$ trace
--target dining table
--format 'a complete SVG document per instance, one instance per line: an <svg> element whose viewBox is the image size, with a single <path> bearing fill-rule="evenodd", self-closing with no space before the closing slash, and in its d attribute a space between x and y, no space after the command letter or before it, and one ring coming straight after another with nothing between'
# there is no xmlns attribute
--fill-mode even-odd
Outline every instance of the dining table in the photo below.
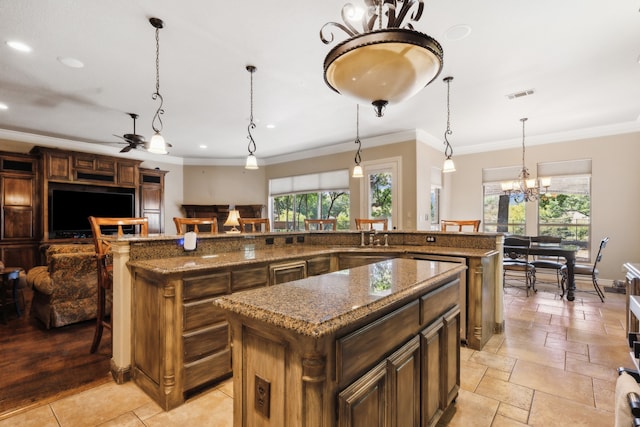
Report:
<svg viewBox="0 0 640 427"><path fill-rule="evenodd" d="M568 301L574 301L575 297L575 279L574 270L576 257L579 247L575 245L548 243L540 243L532 242L530 246L504 246L505 252L543 256L556 257L560 257L564 258L567 272L567 282L566 297Z"/></svg>

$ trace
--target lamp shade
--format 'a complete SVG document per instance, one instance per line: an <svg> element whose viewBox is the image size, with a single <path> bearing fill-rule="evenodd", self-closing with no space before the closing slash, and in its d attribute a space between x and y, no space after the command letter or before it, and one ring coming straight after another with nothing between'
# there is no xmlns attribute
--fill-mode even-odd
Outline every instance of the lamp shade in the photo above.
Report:
<svg viewBox="0 0 640 427"><path fill-rule="evenodd" d="M156 154L166 154L168 153L167 149L167 145L162 135L157 131L152 137L145 148L150 152Z"/></svg>
<svg viewBox="0 0 640 427"><path fill-rule="evenodd" d="M257 159L254 154L249 154L247 157L245 165L245 169L251 170L255 170L258 169Z"/></svg>
<svg viewBox="0 0 640 427"><path fill-rule="evenodd" d="M361 102L372 103L379 102L398 103L414 95L436 78L442 69L443 52L439 43L427 35L413 30L395 28L375 31L355 36L334 47L324 60L325 81L333 90Z"/></svg>
<svg viewBox="0 0 640 427"><path fill-rule="evenodd" d="M443 165L443 173L448 173L455 172L456 170L455 165L452 159L450 158L446 158Z"/></svg>
<svg viewBox="0 0 640 427"><path fill-rule="evenodd" d="M356 165L353 170L352 177L355 178L362 178L363 176L363 171L361 166L360 165Z"/></svg>

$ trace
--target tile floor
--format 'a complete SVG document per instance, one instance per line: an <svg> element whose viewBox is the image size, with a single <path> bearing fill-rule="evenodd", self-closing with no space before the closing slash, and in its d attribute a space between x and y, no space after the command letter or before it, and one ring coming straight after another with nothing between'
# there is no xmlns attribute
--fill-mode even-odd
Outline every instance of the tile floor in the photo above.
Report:
<svg viewBox="0 0 640 427"><path fill-rule="evenodd" d="M631 366L625 336L625 295L607 293L604 305L593 295L578 293L574 303L559 299L553 289L540 286L537 294L527 297L520 289L508 288L505 292L505 333L494 336L481 352L461 348L461 388L454 410L439 426L558 426L575 425L600 427L613 425L613 398L617 366ZM121 385L107 383L23 412L0 421L0 427L11 426L63 427L84 426L232 426L232 383L227 380L214 389L191 399L185 405L165 413L132 383Z"/></svg>

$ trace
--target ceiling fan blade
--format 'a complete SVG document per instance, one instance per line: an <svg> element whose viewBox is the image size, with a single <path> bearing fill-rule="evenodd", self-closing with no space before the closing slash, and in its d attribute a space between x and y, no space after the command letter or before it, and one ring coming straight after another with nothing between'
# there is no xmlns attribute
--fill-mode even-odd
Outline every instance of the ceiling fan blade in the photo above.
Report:
<svg viewBox="0 0 640 427"><path fill-rule="evenodd" d="M130 151L133 147L130 145L128 145L126 146L120 150L120 153L126 153Z"/></svg>

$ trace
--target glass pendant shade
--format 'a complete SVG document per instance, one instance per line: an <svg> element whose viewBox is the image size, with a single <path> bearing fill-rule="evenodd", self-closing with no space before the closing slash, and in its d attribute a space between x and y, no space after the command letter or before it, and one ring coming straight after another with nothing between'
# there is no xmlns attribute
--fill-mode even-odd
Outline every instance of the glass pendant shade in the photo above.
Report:
<svg viewBox="0 0 640 427"><path fill-rule="evenodd" d="M325 60L325 81L335 91L363 103L396 103L412 97L437 77L442 68L442 49L437 41L426 35L415 31L396 28L369 32L349 39L331 50Z"/></svg>
<svg viewBox="0 0 640 427"><path fill-rule="evenodd" d="M360 165L356 165L355 167L354 165L352 176L354 178L362 178L363 176L363 170L361 166Z"/></svg>
<svg viewBox="0 0 640 427"><path fill-rule="evenodd" d="M246 169L250 170L254 170L258 169L257 159L255 155L253 154L249 154L246 159L245 168Z"/></svg>
<svg viewBox="0 0 640 427"><path fill-rule="evenodd" d="M444 173L448 173L455 172L456 170L454 162L451 158L446 158L443 165L443 171Z"/></svg>
<svg viewBox="0 0 640 427"><path fill-rule="evenodd" d="M152 137L145 147L149 152L156 154L166 154L168 153L167 149L167 145L162 135L157 131Z"/></svg>

